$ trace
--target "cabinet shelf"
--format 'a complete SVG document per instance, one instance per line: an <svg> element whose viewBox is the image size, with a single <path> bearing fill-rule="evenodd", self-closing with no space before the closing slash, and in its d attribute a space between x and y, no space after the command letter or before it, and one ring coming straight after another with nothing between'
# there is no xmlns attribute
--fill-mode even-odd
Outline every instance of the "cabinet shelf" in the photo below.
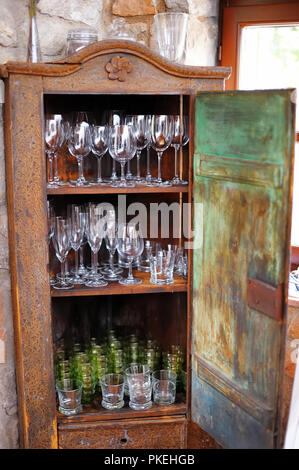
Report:
<svg viewBox="0 0 299 470"><path fill-rule="evenodd" d="M122 285L117 282L110 282L106 287L96 288L90 288L83 286L75 286L74 288L67 290L57 290L51 287L51 297L72 297L89 296L112 295L137 294L160 293L187 292L187 281L177 276L175 276L173 285L155 285L150 283L149 278L150 277L149 273L139 272L139 271L133 274L134 276L142 279L142 283L138 285L128 286Z"/></svg>
<svg viewBox="0 0 299 470"><path fill-rule="evenodd" d="M164 416L185 415L187 411L184 394L178 393L175 404L169 405L158 405L154 403L150 409L137 411L128 407L128 399L125 398L125 406L118 410L107 410L102 407L100 398L96 398L92 405L83 405L83 409L79 414L71 416L66 416L57 411L57 420L59 424L92 422L112 420L139 418L159 417Z"/></svg>
<svg viewBox="0 0 299 470"><path fill-rule="evenodd" d="M57 188L47 188L47 195L82 195L105 194L140 194L144 193L148 194L173 193L188 193L188 185L173 186L157 187L151 187L143 185L139 185L135 187L131 188L115 188L108 185L106 186L95 186L79 187L64 186Z"/></svg>

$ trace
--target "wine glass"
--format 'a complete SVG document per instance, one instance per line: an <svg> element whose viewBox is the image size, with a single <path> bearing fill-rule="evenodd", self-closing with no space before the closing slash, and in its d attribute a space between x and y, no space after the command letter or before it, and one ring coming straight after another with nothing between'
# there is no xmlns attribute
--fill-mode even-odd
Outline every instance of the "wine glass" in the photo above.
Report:
<svg viewBox="0 0 299 470"><path fill-rule="evenodd" d="M133 135L132 126L124 125L117 125L115 126L110 126L109 130L109 134L108 143L109 152L112 158L120 163L121 167L121 181L112 183L113 187L135 187L135 183L126 181L124 169L126 162L132 159L136 152L136 141Z"/></svg>
<svg viewBox="0 0 299 470"><path fill-rule="evenodd" d="M70 238L70 229L68 221L64 217L56 216L54 223L54 231L52 239L56 255L59 260L61 264L61 274L60 279L57 280L53 286L56 289L69 289L73 287L73 284L66 279L65 264L67 256L71 247Z"/></svg>
<svg viewBox="0 0 299 470"><path fill-rule="evenodd" d="M124 122L125 118L125 111L123 110L112 110L110 111L103 112L107 117L108 126L122 125L126 122ZM112 173L109 182L114 182L119 181L119 177L117 176L116 167L116 162L113 158L112 171Z"/></svg>
<svg viewBox="0 0 299 470"><path fill-rule="evenodd" d="M83 172L83 157L88 155L90 153L92 144L90 127L86 113L78 113L76 121L71 125L69 133L68 149L72 156L76 157L78 164L78 177L76 181L71 180L71 184L77 186L84 186L89 184L85 178Z"/></svg>
<svg viewBox="0 0 299 470"><path fill-rule="evenodd" d="M88 280L85 281L85 285L89 287L103 287L109 284L105 281L101 279L104 277L98 273L97 266L97 256L101 246L104 234L104 219L102 215L100 207L96 204L90 202L87 209L86 226L86 230L87 240L92 252L92 270Z"/></svg>
<svg viewBox="0 0 299 470"><path fill-rule="evenodd" d="M104 279L112 281L118 281L121 277L120 275L124 270L114 265L114 257L117 247L117 224L115 214L115 209L108 209L106 216L105 237L105 241L106 247L109 253L109 265L101 270L104 275Z"/></svg>
<svg viewBox="0 0 299 470"><path fill-rule="evenodd" d="M151 184L154 186L170 186L172 182L168 181L163 181L161 175L161 164L163 153L170 145L172 140L173 130L173 117L168 115L153 115L151 121L151 143L152 147L156 150L158 157L158 175L157 182Z"/></svg>
<svg viewBox="0 0 299 470"><path fill-rule="evenodd" d="M59 185L59 179L57 175L57 152L62 144L63 140L63 132L62 119L61 115L55 114L47 114L45 121L45 133L46 153L48 157L49 167L49 180L46 187L53 188L57 188ZM56 168L55 177L53 174L53 161Z"/></svg>
<svg viewBox="0 0 299 470"><path fill-rule="evenodd" d="M74 274L71 280L74 284L84 284L84 279L80 276L79 271L79 250L83 240L85 228L85 214L81 206L73 204L67 208L69 213L68 217L70 226L70 239L71 247L75 252L75 269Z"/></svg>
<svg viewBox="0 0 299 470"><path fill-rule="evenodd" d="M102 178L101 166L101 162L103 157L108 149L108 126L103 126L96 125L92 127L91 136L92 134L92 153L97 157L98 165L97 175L97 179L94 184L101 185L107 184Z"/></svg>
<svg viewBox="0 0 299 470"><path fill-rule="evenodd" d="M126 124L131 125L133 131L133 135L136 140L136 144L137 152L136 150L137 168L137 174L135 178L136 184L145 184L145 179L140 177L140 163L141 153L144 148L149 144L150 140L150 129L149 124L151 120L151 117L147 115L130 115L126 117Z"/></svg>
<svg viewBox="0 0 299 470"><path fill-rule="evenodd" d="M188 182L180 179L178 172L178 152L179 148L187 144L189 140L188 129L188 120L187 116L183 116L183 118L179 115L173 115L173 135L172 140L171 147L173 147L175 151L175 175L172 181L172 185L184 185L188 184Z"/></svg>
<svg viewBox="0 0 299 470"><path fill-rule="evenodd" d="M133 224L120 224L118 232L117 249L120 256L124 257L128 260L129 264L129 268L128 277L120 279L118 282L123 285L136 285L142 283L142 280L133 276L132 267L133 260L141 255L143 251L144 247L144 242L139 231L135 228L137 227Z"/></svg>

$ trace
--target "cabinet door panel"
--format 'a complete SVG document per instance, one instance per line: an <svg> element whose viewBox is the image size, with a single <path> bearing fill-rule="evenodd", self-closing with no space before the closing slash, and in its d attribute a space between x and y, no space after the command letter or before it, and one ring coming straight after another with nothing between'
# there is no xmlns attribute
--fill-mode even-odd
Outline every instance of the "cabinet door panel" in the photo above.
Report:
<svg viewBox="0 0 299 470"><path fill-rule="evenodd" d="M288 270L291 204L291 189L294 133L294 107L292 90L270 91L212 93L202 94L197 97L195 111L194 201L196 214L201 209L202 218L194 217L194 226L197 242L193 256L193 265L192 394L192 419L225 447L267 448L275 446L279 420L280 380L283 359Z"/></svg>

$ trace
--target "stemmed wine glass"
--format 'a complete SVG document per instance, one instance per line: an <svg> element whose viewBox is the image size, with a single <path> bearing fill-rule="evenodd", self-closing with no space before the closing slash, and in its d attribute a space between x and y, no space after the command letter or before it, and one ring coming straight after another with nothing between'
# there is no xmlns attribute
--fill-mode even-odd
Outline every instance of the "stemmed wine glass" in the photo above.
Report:
<svg viewBox="0 0 299 470"><path fill-rule="evenodd" d="M133 135L132 127L127 125L117 125L115 126L109 126L109 133L108 144L109 152L112 158L120 163L121 167L121 181L112 183L112 187L134 187L135 183L126 181L124 168L127 161L131 160L134 156L136 152L136 141Z"/></svg>
<svg viewBox="0 0 299 470"><path fill-rule="evenodd" d="M124 270L114 265L114 257L117 247L117 232L118 228L116 220L115 209L108 209L106 216L105 237L105 241L106 247L109 253L109 266L105 267L101 271L104 275L104 279L111 281L118 281L121 277L120 275Z"/></svg>
<svg viewBox="0 0 299 470"><path fill-rule="evenodd" d="M167 186L171 185L171 181L163 181L161 175L161 164L163 153L170 145L171 143L173 132L173 117L169 115L153 115L151 121L151 143L152 147L156 150L158 157L158 175L157 182L149 184L155 186Z"/></svg>
<svg viewBox="0 0 299 470"><path fill-rule="evenodd" d="M125 115L125 111L123 110L113 110L109 111L106 111L108 126L123 125L124 123ZM119 177L117 176L116 167L116 160L113 159L112 169L112 173L110 178L109 181L111 183L119 181Z"/></svg>
<svg viewBox="0 0 299 470"><path fill-rule="evenodd" d="M57 175L57 152L63 142L63 132L62 119L61 115L55 114L50 114L46 116L45 123L45 142L47 147L46 152L48 157L49 167L49 180L46 186L50 188L55 188L59 186L59 179ZM55 172L55 176L53 176L53 162L56 169Z"/></svg>
<svg viewBox="0 0 299 470"><path fill-rule="evenodd" d="M57 280L53 286L56 289L69 289L73 287L73 284L66 279L65 267L65 263L66 259L71 247L70 238L70 229L68 221L64 217L56 216L54 223L54 231L52 239L56 255L59 260L61 264L61 274L60 279Z"/></svg>
<svg viewBox="0 0 299 470"><path fill-rule="evenodd" d="M94 184L101 185L107 184L102 178L101 164L103 156L104 156L108 149L108 126L100 126L96 125L92 127L92 133L91 131L92 139L92 153L97 157L98 165L97 174L97 178Z"/></svg>
<svg viewBox="0 0 299 470"><path fill-rule="evenodd" d="M79 271L79 250L83 240L85 228L85 214L81 206L73 204L68 207L69 216L68 216L70 227L70 239L71 247L75 252L75 269L74 274L71 280L74 284L84 284L84 279L80 276Z"/></svg>
<svg viewBox="0 0 299 470"><path fill-rule="evenodd" d="M119 255L127 259L129 263L129 268L128 277L120 279L118 282L123 285L136 285L142 283L142 280L133 276L132 266L133 260L141 255L143 251L144 247L144 241L142 237L141 238L141 233L137 230L135 224L120 224L118 231L118 235L117 248Z"/></svg>
<svg viewBox="0 0 299 470"><path fill-rule="evenodd" d="M89 287L103 287L108 284L106 281L102 280L103 276L97 272L97 256L101 246L104 234L104 219L102 215L100 207L96 204L90 202L87 209L86 220L86 234L88 243L91 249L92 255L92 270L88 280L84 284Z"/></svg>
<svg viewBox="0 0 299 470"><path fill-rule="evenodd" d="M183 116L182 120L180 115L173 115L173 135L172 140L171 147L173 147L175 151L175 175L172 181L172 185L184 185L188 184L188 182L180 179L178 172L178 152L179 148L187 144L189 140L188 129L188 121L187 116Z"/></svg>
<svg viewBox="0 0 299 470"><path fill-rule="evenodd" d="M151 117L147 115L130 115L126 117L126 124L131 125L132 127L134 137L136 140L136 144L137 152L136 150L137 168L137 174L135 178L136 184L145 184L145 179L140 177L140 163L141 153L144 148L149 144L150 140L150 129L149 125L150 123Z"/></svg>
<svg viewBox="0 0 299 470"><path fill-rule="evenodd" d="M72 156L76 157L78 164L78 179L70 183L76 186L84 186L89 184L85 178L83 172L83 157L88 155L90 153L91 149L92 142L91 137L91 132L86 113L78 113L77 120L71 125L69 133L68 149Z"/></svg>

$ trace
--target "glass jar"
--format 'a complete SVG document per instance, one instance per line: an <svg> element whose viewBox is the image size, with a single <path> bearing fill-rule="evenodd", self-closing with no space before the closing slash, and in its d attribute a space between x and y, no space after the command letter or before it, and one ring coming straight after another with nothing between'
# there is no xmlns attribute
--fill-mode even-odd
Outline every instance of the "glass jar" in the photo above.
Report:
<svg viewBox="0 0 299 470"><path fill-rule="evenodd" d="M98 35L96 30L90 29L79 29L73 30L68 31L67 36L66 57L70 55L81 49L91 43L98 41Z"/></svg>

